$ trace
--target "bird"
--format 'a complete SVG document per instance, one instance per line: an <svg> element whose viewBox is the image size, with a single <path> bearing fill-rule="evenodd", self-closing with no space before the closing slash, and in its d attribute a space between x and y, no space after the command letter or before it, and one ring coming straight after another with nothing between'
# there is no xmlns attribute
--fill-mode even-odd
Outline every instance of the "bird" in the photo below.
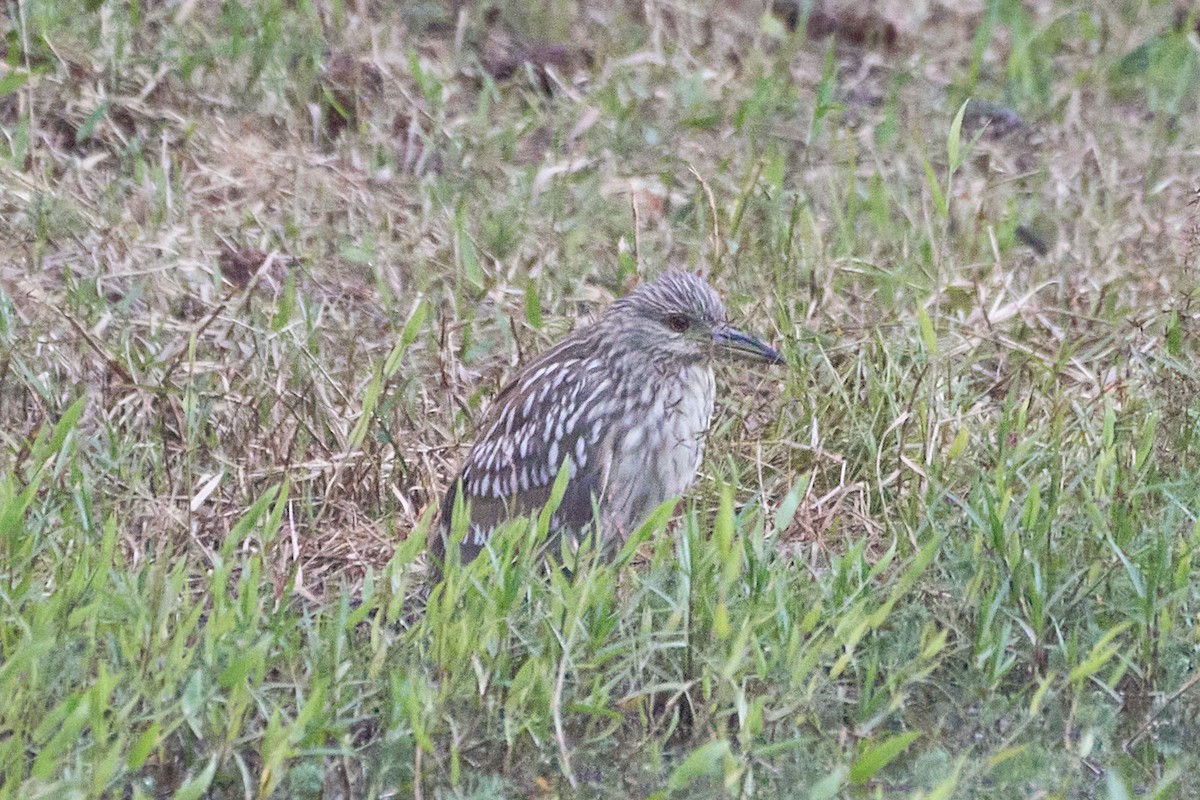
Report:
<svg viewBox="0 0 1200 800"><path fill-rule="evenodd" d="M458 550L464 564L480 554L495 528L514 517L538 514L547 502L561 469L568 470L565 492L551 519L543 552L550 552L564 534L576 541L595 533L600 550L610 558L656 507L684 493L699 470L716 397L713 363L729 358L764 364L784 364L780 353L729 323L721 296L702 278L687 271L669 270L613 302L593 325L581 327L524 367L497 396L479 435L444 495L428 546L438 575L444 563L455 506L460 495L469 520Z"/></svg>

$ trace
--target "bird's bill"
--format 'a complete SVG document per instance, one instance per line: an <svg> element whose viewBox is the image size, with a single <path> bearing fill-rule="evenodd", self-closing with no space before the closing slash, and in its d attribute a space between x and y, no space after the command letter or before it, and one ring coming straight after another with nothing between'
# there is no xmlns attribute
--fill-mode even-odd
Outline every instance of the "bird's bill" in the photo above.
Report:
<svg viewBox="0 0 1200 800"><path fill-rule="evenodd" d="M732 327L723 326L715 329L713 335L714 342L719 350L740 358L772 364L785 364L783 357L775 350L753 337Z"/></svg>

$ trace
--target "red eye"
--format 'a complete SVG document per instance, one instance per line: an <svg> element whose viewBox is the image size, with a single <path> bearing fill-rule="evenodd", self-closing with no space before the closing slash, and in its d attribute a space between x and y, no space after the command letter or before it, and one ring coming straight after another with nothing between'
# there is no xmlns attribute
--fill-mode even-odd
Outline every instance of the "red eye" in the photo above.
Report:
<svg viewBox="0 0 1200 800"><path fill-rule="evenodd" d="M690 326L690 321L687 316L680 314L676 314L667 317L667 325L673 332L680 333L686 332Z"/></svg>

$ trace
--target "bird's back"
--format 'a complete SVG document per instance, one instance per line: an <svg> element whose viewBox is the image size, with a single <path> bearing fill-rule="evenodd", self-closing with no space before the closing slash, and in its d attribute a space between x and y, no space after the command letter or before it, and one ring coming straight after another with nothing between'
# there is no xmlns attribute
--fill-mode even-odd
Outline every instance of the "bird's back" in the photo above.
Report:
<svg viewBox="0 0 1200 800"><path fill-rule="evenodd" d="M479 437L447 491L441 506L440 530L436 531L431 546L435 558L441 561L459 486L470 515L470 524L459 549L462 562L476 557L495 528L512 517L536 513L546 504L560 469L565 462L571 472L566 491L551 523L556 533L582 534L593 523L593 496L599 496L605 471L603 399L611 384L595 359L588 338L578 335L568 338L522 370L498 396Z"/></svg>
<svg viewBox="0 0 1200 800"><path fill-rule="evenodd" d="M537 513L549 499L554 482L564 462L570 472L565 494L551 521L551 547L559 534L577 537L595 529L605 543L619 545L656 506L686 490L698 468L713 407L714 381L709 366L697 364L668 368L635 359L611 359L589 337L579 335L566 340L526 368L501 392L480 436L442 501L440 526L431 545L435 559L442 561L459 485L471 520L459 550L464 562L476 557L495 528L512 517Z"/></svg>

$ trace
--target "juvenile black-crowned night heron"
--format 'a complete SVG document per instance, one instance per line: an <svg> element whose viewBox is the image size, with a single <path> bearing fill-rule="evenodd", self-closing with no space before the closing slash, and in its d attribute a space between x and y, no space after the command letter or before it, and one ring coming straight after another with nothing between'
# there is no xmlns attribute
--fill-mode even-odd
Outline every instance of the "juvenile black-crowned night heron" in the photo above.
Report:
<svg viewBox="0 0 1200 800"><path fill-rule="evenodd" d="M495 527L514 516L536 514L546 504L561 468L570 471L565 493L550 521L552 538L565 534L577 538L594 530L611 555L660 503L682 494L697 474L714 405L713 362L724 354L772 365L784 361L777 352L749 335L728 325L723 301L701 277L672 270L613 303L596 324L578 330L524 368L497 397L481 436L474 444L444 498L430 547L436 564L442 564L457 494L460 490L470 521L459 551L463 562L477 557Z"/></svg>

